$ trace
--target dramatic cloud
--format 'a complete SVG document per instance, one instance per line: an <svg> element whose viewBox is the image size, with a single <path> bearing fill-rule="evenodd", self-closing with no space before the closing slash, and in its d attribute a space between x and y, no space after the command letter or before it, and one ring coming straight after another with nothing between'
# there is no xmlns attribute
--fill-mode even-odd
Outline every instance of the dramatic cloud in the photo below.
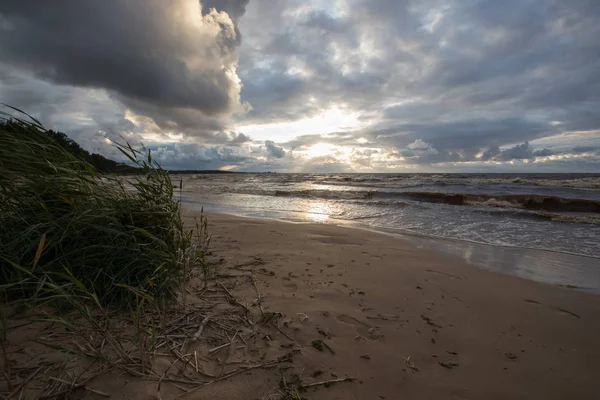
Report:
<svg viewBox="0 0 600 400"><path fill-rule="evenodd" d="M502 161L519 160L528 159L533 156L533 150L529 142L525 142L525 143L515 146L506 150L499 155L496 159Z"/></svg>
<svg viewBox="0 0 600 400"><path fill-rule="evenodd" d="M282 158L284 157L286 153L282 148L277 146L273 141L265 141L265 146L269 154L273 157L278 158Z"/></svg>
<svg viewBox="0 0 600 400"><path fill-rule="evenodd" d="M482 154L480 158L482 161L486 161L491 159L496 156L500 155L501 152L499 147L497 146L492 146L484 152Z"/></svg>
<svg viewBox="0 0 600 400"><path fill-rule="evenodd" d="M250 0L203 0L201 2L203 6L204 13L210 13L210 10L214 8L218 11L223 11L227 13L231 19L235 22L241 17L243 16L246 11L246 8Z"/></svg>
<svg viewBox="0 0 600 400"><path fill-rule="evenodd" d="M123 135L130 141L154 146L158 158L170 168L231 168L239 170L318 171L514 171L596 171L600 169L600 10L595 0L519 0L306 0L273 1L269 0L109 0L97 3L68 0L49 2L0 0L0 101L27 109L47 124L64 131L88 148L113 155L105 139Z"/></svg>
<svg viewBox="0 0 600 400"><path fill-rule="evenodd" d="M44 4L31 0L14 2L4 0L0 4L0 57L5 65L28 71L34 76L62 85L106 89L125 105L145 115L155 116L160 120L174 121L185 126L199 124L203 116L216 116L241 111L243 107L239 100L241 83L236 73L239 44L233 23L228 14L214 10L201 14L202 5L197 0L179 0L166 2L161 0L130 1L110 0L100 2L62 1ZM236 8L234 2L228 2L240 17L244 10ZM214 124L210 130L219 130L219 124ZM166 127L166 122L159 122L159 126Z"/></svg>

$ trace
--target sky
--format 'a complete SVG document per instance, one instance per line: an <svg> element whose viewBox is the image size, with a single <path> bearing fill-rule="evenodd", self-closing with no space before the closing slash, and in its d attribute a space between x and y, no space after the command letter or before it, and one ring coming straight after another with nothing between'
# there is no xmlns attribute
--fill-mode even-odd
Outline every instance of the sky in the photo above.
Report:
<svg viewBox="0 0 600 400"><path fill-rule="evenodd" d="M120 161L121 157L112 143L125 140L136 146L145 145L164 168L296 172L600 172L600 3L596 0L183 0L21 1L0 0L0 102L24 109L48 127L63 132L89 150Z"/></svg>

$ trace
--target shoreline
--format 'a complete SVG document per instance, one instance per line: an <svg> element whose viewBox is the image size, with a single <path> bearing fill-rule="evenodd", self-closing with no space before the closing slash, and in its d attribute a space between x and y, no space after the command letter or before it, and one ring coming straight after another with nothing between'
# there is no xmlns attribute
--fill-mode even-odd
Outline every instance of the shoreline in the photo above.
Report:
<svg viewBox="0 0 600 400"><path fill-rule="evenodd" d="M589 293L600 294L600 269L593 266L600 261L600 257L564 251L541 248L488 243L464 239L431 235L391 228L374 228L356 221L327 218L322 221L278 218L262 210L255 212L222 208L214 210L210 207L207 212L211 214L219 214L251 219L262 219L292 224L308 225L313 224L324 225L355 229L385 235L409 242L419 248L430 250L449 258L467 263L476 268L499 272L545 284L580 290ZM184 202L184 208L199 211L195 202Z"/></svg>
<svg viewBox="0 0 600 400"><path fill-rule="evenodd" d="M280 174L266 177L252 176L235 178L200 176L195 179L185 179L180 193L185 202L201 204L209 211L233 213L246 216L274 218L282 220L311 220L338 223L355 221L377 231L391 230L404 235L449 238L488 245L555 251L576 256L600 258L600 247L597 239L600 220L595 206L587 212L568 206L571 201L600 205L599 190L579 188L584 183L597 184L597 177L590 181L578 181L575 176L542 174L531 181L514 176L498 180L485 174L468 174L454 178L445 174L432 178L422 174L374 177L370 173L344 177L334 173L317 175ZM600 273L595 286L600 292ZM591 281L588 276L582 281Z"/></svg>
<svg viewBox="0 0 600 400"><path fill-rule="evenodd" d="M309 399L379 398L535 398L544 399L572 397L593 398L600 388L594 372L600 370L600 346L596 340L600 331L600 297L594 294L545 284L497 272L487 271L416 247L407 241L385 234L324 224L297 224L208 212L214 254L223 257L223 267L251 264L256 277L256 286L262 295L265 312L281 312L286 331L299 351L293 370L302 371L304 379L313 381L351 377L356 382L339 384L306 394ZM239 289L235 295L246 299L253 298L252 290ZM314 348L315 341L321 341L331 348L331 352ZM256 384L244 381L247 389ZM186 218L194 215L188 208Z"/></svg>

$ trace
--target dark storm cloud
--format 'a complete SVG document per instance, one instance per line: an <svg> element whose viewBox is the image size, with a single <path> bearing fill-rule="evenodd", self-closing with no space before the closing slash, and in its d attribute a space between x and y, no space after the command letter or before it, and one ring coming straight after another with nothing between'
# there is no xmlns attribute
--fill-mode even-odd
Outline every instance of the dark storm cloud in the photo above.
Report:
<svg viewBox="0 0 600 400"><path fill-rule="evenodd" d="M203 8L203 14L207 14L210 10L210 9L214 8L218 11L223 11L227 13L233 21L235 23L237 23L238 19L243 16L246 10L249 0L202 0ZM236 25L235 27L236 39L239 44L241 41L241 33Z"/></svg>
<svg viewBox="0 0 600 400"><path fill-rule="evenodd" d="M494 158L495 160L502 161L518 160L529 159L533 157L533 149L529 143L529 142L522 143L524 144L517 145L502 152L501 154Z"/></svg>
<svg viewBox="0 0 600 400"><path fill-rule="evenodd" d="M533 152L533 156L538 157L547 157L556 154L556 152L546 148L544 148L544 149Z"/></svg>
<svg viewBox="0 0 600 400"><path fill-rule="evenodd" d="M453 151L485 148L491 145L500 145L517 142L524 139L530 140L558 133L557 129L547 122L530 121L522 118L475 118L449 122L437 121L414 124L407 124L397 125L379 130L370 132L374 139L380 142L392 144L398 147L403 147L416 140L422 139L437 149L444 149Z"/></svg>
<svg viewBox="0 0 600 400"><path fill-rule="evenodd" d="M491 147L482 153L481 157L479 158L483 161L486 161L491 159L496 156L497 156L501 153L500 149L497 145Z"/></svg>
<svg viewBox="0 0 600 400"><path fill-rule="evenodd" d="M304 135L297 137L290 141L284 142L283 145L294 150L297 148L304 146L309 146L320 142L324 142L323 136L314 134L316 135Z"/></svg>
<svg viewBox="0 0 600 400"><path fill-rule="evenodd" d="M252 140L250 137L242 133L232 132L219 132L212 135L203 137L203 144L219 144L236 147L242 145L242 144L251 142ZM190 137L191 141L196 138Z"/></svg>
<svg viewBox="0 0 600 400"><path fill-rule="evenodd" d="M163 168L176 170L179 169L187 169L210 170L218 169L224 166L246 162L249 158L249 154L238 151L237 149L225 146L207 146L195 144L159 144L148 146L152 151L152 156L154 160L160 164Z"/></svg>
<svg viewBox="0 0 600 400"><path fill-rule="evenodd" d="M29 0L14 1L2 0L0 4L0 62L30 71L37 76L61 84L109 89L125 102L139 103L166 109L193 109L208 115L228 113L240 106L238 99L240 86L235 75L238 43L232 21L226 14L213 11L202 16L196 0L180 0L165 2L161 0L123 1L118 0L92 1L64 0L48 2ZM245 2L229 1L226 6L241 16Z"/></svg>
<svg viewBox="0 0 600 400"><path fill-rule="evenodd" d="M208 13L211 8L215 8L218 11L225 11L229 15L232 20L236 21L246 13L246 8L250 0L202 0L201 2L203 5L203 13Z"/></svg>
<svg viewBox="0 0 600 400"><path fill-rule="evenodd" d="M272 141L265 141L265 146L269 155L275 158L283 158L286 154L285 150L278 146Z"/></svg>
<svg viewBox="0 0 600 400"><path fill-rule="evenodd" d="M251 141L251 138L248 136L242 133L233 133L234 137L232 138L231 143L236 144L240 144L245 143Z"/></svg>
<svg viewBox="0 0 600 400"><path fill-rule="evenodd" d="M497 146L492 146L479 155L475 152L464 151L456 152L451 152L443 150L439 151L430 144L420 140L418 140L408 145L405 149L398 150L398 154L414 164L429 164L453 162L490 161L490 160L500 162L519 160L532 160L538 157L548 157L557 154L556 152L546 148L535 150L528 141L502 150ZM574 153L574 151L567 150L562 154L569 154Z"/></svg>

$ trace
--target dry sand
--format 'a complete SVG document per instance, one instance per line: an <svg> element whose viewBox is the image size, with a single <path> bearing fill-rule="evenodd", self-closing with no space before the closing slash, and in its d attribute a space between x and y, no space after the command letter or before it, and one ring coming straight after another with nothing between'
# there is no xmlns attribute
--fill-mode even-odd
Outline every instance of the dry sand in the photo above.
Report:
<svg viewBox="0 0 600 400"><path fill-rule="evenodd" d="M291 400L294 387L310 386L299 395L307 399L598 399L600 388L600 296L486 271L419 249L396 237L357 229L319 224L296 224L211 214L209 229L213 236L211 259L217 263L217 277L207 286L196 278L188 284L185 304L169 312L170 322L158 336L160 344L152 371L142 377L134 377L121 366L96 377L74 391L69 388L69 382L81 383L90 360L56 352L41 342L75 345L75 350L91 343L104 348L103 336L85 340L49 322L9 321L7 352L15 386L7 390L0 374L0 388L19 396L21 383L45 393L67 392L70 399L101 399L104 392L112 399L236 399ZM188 355L186 364L166 350L198 355L198 367ZM191 340L208 314L211 318L197 341ZM346 378L354 380L313 387L309 385ZM100 363L95 363L87 374L106 368ZM192 227L194 214L188 210L186 218ZM0 371L5 371L6 360L0 360ZM41 370L43 375L27 381ZM185 396L190 387L198 389Z"/></svg>
<svg viewBox="0 0 600 400"><path fill-rule="evenodd" d="M318 224L297 224L213 214L209 218L214 252L224 258L223 267L255 259L264 261L264 265L256 267L265 310L281 312L290 321L288 333L301 353L294 360L295 368L301 371L304 383L347 377L355 378L356 382L343 382L328 388L310 389L303 395L310 399L587 399L597 399L600 393L600 297L570 289L556 287L483 270L418 249L397 238L362 230ZM229 393L232 399L268 398L267 385L259 385L255 379L241 378L236 393ZM320 339L336 353L314 349L312 342ZM252 297L249 288L239 295Z"/></svg>

